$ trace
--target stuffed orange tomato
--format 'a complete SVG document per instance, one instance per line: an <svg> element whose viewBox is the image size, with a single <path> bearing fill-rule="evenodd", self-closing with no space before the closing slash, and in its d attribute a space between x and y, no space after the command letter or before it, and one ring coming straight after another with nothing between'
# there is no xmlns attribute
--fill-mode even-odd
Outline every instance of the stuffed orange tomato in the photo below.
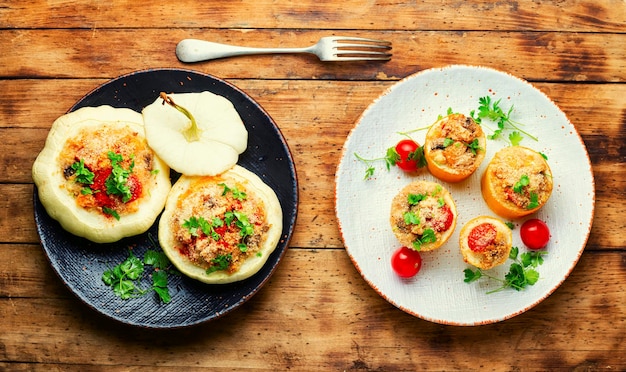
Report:
<svg viewBox="0 0 626 372"><path fill-rule="evenodd" d="M428 169L433 176L445 182L459 182L467 178L476 171L484 159L486 150L486 137L481 127L470 117L460 114L451 114L440 119L431 126L426 135L424 146L424 154Z"/></svg>
<svg viewBox="0 0 626 372"><path fill-rule="evenodd" d="M541 154L531 149L520 146L511 146L498 151L491 160L481 178L481 189L483 197L490 209L500 217L513 219L522 217L538 211L549 200L553 187L553 180L551 171L547 162Z"/></svg>

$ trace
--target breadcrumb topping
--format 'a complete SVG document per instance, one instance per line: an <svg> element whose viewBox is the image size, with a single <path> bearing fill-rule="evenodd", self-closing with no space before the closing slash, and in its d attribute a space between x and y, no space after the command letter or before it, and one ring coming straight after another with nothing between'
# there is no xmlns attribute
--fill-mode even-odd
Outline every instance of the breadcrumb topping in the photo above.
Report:
<svg viewBox="0 0 626 372"><path fill-rule="evenodd" d="M223 180L218 175L214 177L204 177L195 183L179 198L176 210L171 221L171 227L178 245L179 251L197 266L208 269L216 265L221 258L228 257L228 266L222 269L233 274L247 258L260 252L270 227L267 221L264 202L242 184ZM201 218L210 222L221 220L223 224L215 223L214 232L212 236L200 231L196 232L184 226L190 218ZM228 221L233 212L245 217L252 229L250 234L242 237L241 229L236 218ZM238 197L226 189L235 189L240 193L245 193L245 198Z"/></svg>

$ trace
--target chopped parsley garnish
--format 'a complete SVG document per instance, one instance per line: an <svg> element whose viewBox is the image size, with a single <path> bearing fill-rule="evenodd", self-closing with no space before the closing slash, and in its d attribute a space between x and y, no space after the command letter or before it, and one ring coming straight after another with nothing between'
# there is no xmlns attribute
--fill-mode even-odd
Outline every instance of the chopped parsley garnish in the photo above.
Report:
<svg viewBox="0 0 626 372"><path fill-rule="evenodd" d="M219 234L213 229L220 227L224 225L224 221L217 217L214 217L210 223L202 217L193 216L183 222L182 226L188 230L192 236L199 237L199 231L201 231L207 236L212 237L216 241L220 239Z"/></svg>
<svg viewBox="0 0 626 372"><path fill-rule="evenodd" d="M236 227L240 228L239 234L242 240L238 244L239 249L243 252L247 252L247 246L244 241L247 236L253 235L254 229L248 218L244 213L233 211L229 212L225 212L224 221L226 225L230 225L234 222Z"/></svg>
<svg viewBox="0 0 626 372"><path fill-rule="evenodd" d="M407 225L411 225L411 224L415 225L419 225L421 221L420 220L419 216L414 213L415 212L409 211L407 212L405 212L403 216L404 217L404 221Z"/></svg>
<svg viewBox="0 0 626 372"><path fill-rule="evenodd" d="M539 206L537 193L533 192L531 192L529 198L530 196L530 201L527 207L528 210L533 209Z"/></svg>
<svg viewBox="0 0 626 372"><path fill-rule="evenodd" d="M524 187L529 185L530 180L528 176L524 174L520 178L515 184L513 187L514 192L518 194L522 193Z"/></svg>
<svg viewBox="0 0 626 372"><path fill-rule="evenodd" d="M112 172L106 180L105 183L107 195L119 195L124 203L128 202L133 197L128 183L128 179L133 170L135 164L133 159L131 162L129 169L125 169L119 164L124 161L122 155L109 150L108 157L111 162L112 168Z"/></svg>
<svg viewBox="0 0 626 372"><path fill-rule="evenodd" d="M427 195L423 194L408 194L408 201L409 205L415 205L419 203L421 201L426 199L427 197Z"/></svg>
<svg viewBox="0 0 626 372"><path fill-rule="evenodd" d="M417 250L421 250L421 246L424 244L436 242L437 238L434 230L430 228L426 228L423 233L422 236L413 242L413 247Z"/></svg>
<svg viewBox="0 0 626 372"><path fill-rule="evenodd" d="M113 217L117 220L119 221L120 220L120 216L118 212L113 209L103 206L102 208L102 212L109 215Z"/></svg>
<svg viewBox="0 0 626 372"><path fill-rule="evenodd" d="M228 192L232 192L233 196L234 199L239 200L244 200L247 198L247 194L244 192L239 190L236 186L231 188L224 183L221 183L217 186L222 186L224 189L222 193L222 196L226 195Z"/></svg>
<svg viewBox="0 0 626 372"><path fill-rule="evenodd" d="M75 177L76 175L75 181L85 185L89 185L93 184L94 180L95 174L88 169L84 164L84 159L80 159L80 160L72 164L71 167L75 172Z"/></svg>
<svg viewBox="0 0 626 372"><path fill-rule="evenodd" d="M469 283L476 281L483 277L500 282L501 286L486 293L489 294L501 291L507 288L512 288L519 291L530 285L534 285L538 280L540 276L536 268L544 262L543 256L548 253L544 251L534 251L522 253L518 258L519 250L516 246L512 248L508 257L513 260L508 272L503 279L497 278L488 274L480 269L473 270L469 268L464 270L465 277L464 282Z"/></svg>
<svg viewBox="0 0 626 372"><path fill-rule="evenodd" d="M206 271L207 275L217 271L222 271L228 269L229 266L232 261L232 254L228 253L230 254L221 254L217 256L213 259L211 261L212 266L209 267Z"/></svg>

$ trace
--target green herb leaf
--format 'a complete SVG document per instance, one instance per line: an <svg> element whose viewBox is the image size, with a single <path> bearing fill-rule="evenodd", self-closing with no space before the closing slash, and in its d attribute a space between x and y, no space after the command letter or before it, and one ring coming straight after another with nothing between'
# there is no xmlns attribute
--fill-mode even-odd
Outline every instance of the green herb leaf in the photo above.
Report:
<svg viewBox="0 0 626 372"><path fill-rule="evenodd" d="M144 255L144 264L153 266L154 268L161 269L167 269L171 264L170 260L165 253L154 250L148 249Z"/></svg>
<svg viewBox="0 0 626 372"><path fill-rule="evenodd" d="M120 164L123 160L122 155L109 151L108 156L111 162L112 167L112 171L105 181L105 185L107 194L120 196L122 198L122 202L126 203L132 198L132 194L128 182L129 177L134 167L134 160L132 161L128 170L123 168Z"/></svg>
<svg viewBox="0 0 626 372"><path fill-rule="evenodd" d="M412 245L413 245L413 248L417 250L421 250L421 245L429 243L436 242L436 235L434 230L430 228L426 228L423 232L422 236L414 241Z"/></svg>
<svg viewBox="0 0 626 372"><path fill-rule="evenodd" d="M482 277L482 272L479 268L474 271L473 270L468 268L464 270L465 277L464 282L469 283L476 281Z"/></svg>
<svg viewBox="0 0 626 372"><path fill-rule="evenodd" d="M110 208L106 207L102 207L102 211L106 214L110 215L116 219L116 220L120 220L120 216L118 212Z"/></svg>
<svg viewBox="0 0 626 372"><path fill-rule="evenodd" d="M497 127L488 138L495 140L499 138L505 130L513 130L514 132L509 135L509 140L512 145L518 145L523 138L522 134L528 136L537 142L538 138L524 131L520 127L522 124L515 122L510 118L514 108L513 104L506 113L500 106L501 98L496 101L492 101L490 96L479 97L479 106L477 110L471 111L470 115L478 124L482 124L482 120L486 119L496 123Z"/></svg>
<svg viewBox="0 0 626 372"><path fill-rule="evenodd" d="M426 199L428 195L424 194L415 194L409 193L407 199L409 205L415 205L419 203L421 201Z"/></svg>
<svg viewBox="0 0 626 372"><path fill-rule="evenodd" d="M166 304L171 302L171 296L169 292L168 285L168 277L167 272L162 270L152 272L152 277L153 281L152 288L157 294L162 302Z"/></svg>
<svg viewBox="0 0 626 372"><path fill-rule="evenodd" d="M483 277L500 282L501 286L488 292L488 294L498 292L507 288L511 288L520 291L529 285L533 285L539 280L540 276L539 272L535 269L544 262L543 257L547 253L544 251L534 251L522 253L518 260L519 248L513 246L508 257L513 260L508 271L505 275L504 279L497 278L486 273L480 270L465 269L464 272L465 277L464 282L469 283L477 280Z"/></svg>
<svg viewBox="0 0 626 372"><path fill-rule="evenodd" d="M75 177L76 175L75 181L82 184L89 185L93 184L94 180L95 174L85 167L84 163L84 159L80 159L79 161L72 164L71 167L75 172Z"/></svg>
<svg viewBox="0 0 626 372"><path fill-rule="evenodd" d="M479 150L482 150L482 148L480 147L478 139L475 138L471 143L467 144L466 145L471 152L475 155L476 155Z"/></svg>
<svg viewBox="0 0 626 372"><path fill-rule="evenodd" d="M205 235L212 238L217 241L221 238L219 234L213 229L216 227L222 227L224 222L220 219L215 216L210 224L205 218L201 217L192 216L183 222L182 226L188 230L192 236L196 237L200 236L200 231Z"/></svg>
<svg viewBox="0 0 626 372"><path fill-rule="evenodd" d="M211 260L212 267L211 265L206 271L207 275L217 271L222 271L228 269L229 266L232 261L232 256L229 252L229 254L221 254Z"/></svg>
<svg viewBox="0 0 626 372"><path fill-rule="evenodd" d="M531 192L529 198L530 196L530 201L527 207L528 210L533 209L538 207L539 205L538 201L538 197L537 193L533 192Z"/></svg>
<svg viewBox="0 0 626 372"><path fill-rule="evenodd" d="M528 176L524 174L520 177L519 181L515 183L513 189L515 193L520 194L523 192L524 187L529 185L530 180Z"/></svg>
<svg viewBox="0 0 626 372"><path fill-rule="evenodd" d="M419 225L420 223L419 215L418 217L414 212L410 211L407 212L405 212L403 216L404 218L404 222L408 225Z"/></svg>
<svg viewBox="0 0 626 372"><path fill-rule="evenodd" d="M518 146L523 139L524 138L519 131L514 131L509 134L509 140L513 146Z"/></svg>
<svg viewBox="0 0 626 372"><path fill-rule="evenodd" d="M241 191L236 187L232 187L232 188L228 186L224 183L221 183L217 185L224 187L223 191L222 196L226 195L228 192L232 192L233 196L234 199L239 200L244 200L248 197L246 193Z"/></svg>

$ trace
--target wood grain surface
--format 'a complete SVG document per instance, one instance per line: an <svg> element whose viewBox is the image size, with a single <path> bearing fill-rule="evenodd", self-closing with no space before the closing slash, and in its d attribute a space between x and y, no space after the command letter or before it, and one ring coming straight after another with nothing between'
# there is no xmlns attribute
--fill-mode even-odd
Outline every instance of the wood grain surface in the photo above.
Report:
<svg viewBox="0 0 626 372"><path fill-rule="evenodd" d="M618 0L506 1L491 2L467 1L253 1L66 1L6 0L0 7L0 220L0 371L177 370L282 370L367 371L428 370L626 371L626 147L626 2ZM58 279L41 248L33 216L32 164L43 145L52 122L82 97L107 80L138 70L166 67L192 69L222 78L244 90L273 117L286 139L295 159L301 201L295 231L286 255L269 282L241 308L215 321L190 328L166 331L139 329L116 323L85 307ZM334 177L345 139L364 109L395 82L422 70L451 64L484 65L527 79L559 105L576 128L587 147L595 176L596 195L594 224L582 258L567 280L548 298L529 311L503 322L479 327L458 327L430 323L400 311L379 296L361 277L344 250L334 211ZM306 46L323 36L340 34L387 39L393 43L393 59L385 63L322 63L313 56L271 55L236 58L193 64L180 63L173 52L177 42L186 37L253 46Z"/></svg>

